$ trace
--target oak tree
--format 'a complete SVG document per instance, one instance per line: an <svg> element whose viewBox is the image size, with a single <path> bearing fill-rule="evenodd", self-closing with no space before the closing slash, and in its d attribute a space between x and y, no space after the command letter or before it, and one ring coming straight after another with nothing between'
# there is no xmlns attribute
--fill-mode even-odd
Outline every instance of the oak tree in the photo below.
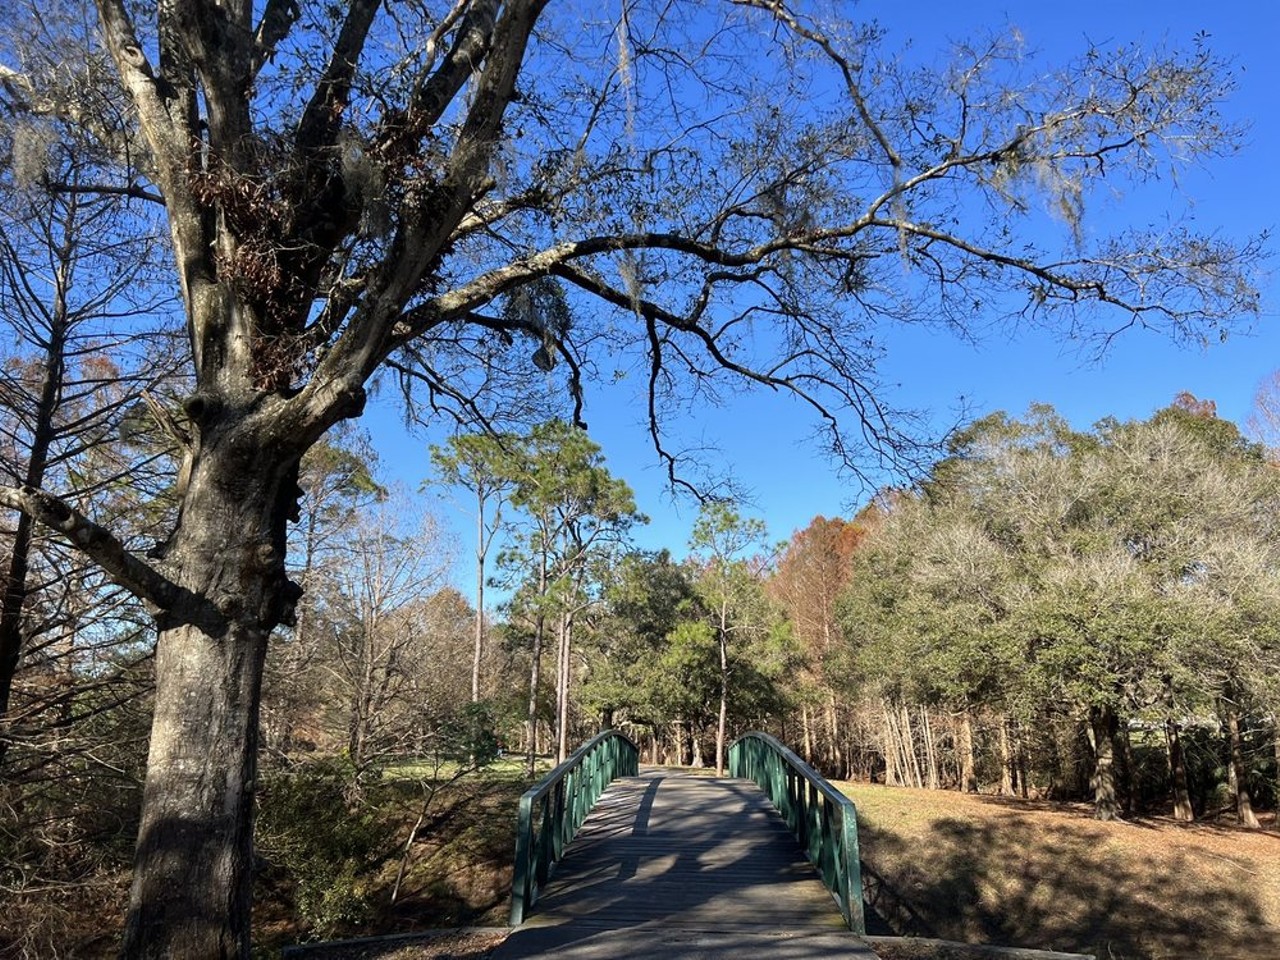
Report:
<svg viewBox="0 0 1280 960"><path fill-rule="evenodd" d="M626 3L613 18L569 0L459 0L411 3L208 0L146 4L96 0L102 46L131 105L127 124L109 131L121 169L113 188L163 206L187 322L194 388L182 406L190 422L181 515L160 556L146 558L49 490L5 486L0 499L62 533L157 611L156 708L125 948L127 956L248 956L252 807L261 671L271 630L293 619L300 591L285 575L285 528L297 509L299 459L331 426L362 411L368 380L389 365L418 386L428 408L496 418L516 397L495 388L534 368L560 379L581 419L586 388L611 379L638 381L638 406L659 452L674 469L681 453L668 433L674 412L742 383L791 392L817 420L837 458L856 467L867 443L892 459L911 460L875 382L878 325L905 318L967 326L975 314L1036 315L1075 333L1145 325L1186 337L1204 336L1257 307L1249 272L1257 247L1166 225L1105 235L1077 228L1099 190L1232 150L1238 132L1218 114L1230 73L1206 48L1170 53L1127 47L1090 49L1059 71L1041 70L1004 39L957 48L948 63L922 70L882 50L877 28L767 0L716 3ZM45 93L60 77L32 72L6 47L0 74L6 111L60 112L101 130L84 104ZM1044 204L1064 214L1060 237L1041 231ZM98 55L66 64L71 73L101 67ZM34 37L42 22L27 9L21 23Z"/></svg>

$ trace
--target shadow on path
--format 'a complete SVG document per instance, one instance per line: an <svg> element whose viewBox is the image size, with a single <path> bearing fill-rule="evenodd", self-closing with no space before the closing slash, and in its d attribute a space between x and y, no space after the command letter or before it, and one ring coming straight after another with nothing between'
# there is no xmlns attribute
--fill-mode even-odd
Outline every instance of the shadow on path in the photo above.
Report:
<svg viewBox="0 0 1280 960"><path fill-rule="evenodd" d="M765 796L751 782L665 774L620 780L610 787L567 852L526 923L494 955L493 960L517 960L544 955L583 960L625 958L663 960L758 957L804 960L823 958L875 958L864 942L845 931L838 908Z"/></svg>

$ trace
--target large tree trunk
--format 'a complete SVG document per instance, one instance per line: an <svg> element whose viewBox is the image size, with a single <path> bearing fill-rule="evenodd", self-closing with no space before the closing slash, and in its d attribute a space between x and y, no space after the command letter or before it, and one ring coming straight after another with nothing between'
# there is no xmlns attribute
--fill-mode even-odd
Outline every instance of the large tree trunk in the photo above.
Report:
<svg viewBox="0 0 1280 960"><path fill-rule="evenodd" d="M1252 802L1247 783L1247 772L1244 760L1242 736L1240 731L1239 710L1232 701L1226 704L1226 717L1230 753L1229 774L1230 784L1236 803L1237 814L1242 825L1255 829L1259 828L1260 824L1252 808Z"/></svg>
<svg viewBox="0 0 1280 960"><path fill-rule="evenodd" d="M1173 795L1173 815L1176 820L1187 822L1194 821L1194 813L1189 794L1185 756L1181 742L1179 724L1172 719L1167 719L1165 725L1168 753L1169 768Z"/></svg>
<svg viewBox="0 0 1280 960"><path fill-rule="evenodd" d="M1089 718L1093 741L1094 761L1094 773L1091 781L1094 794L1094 817L1100 820L1112 820L1118 817L1119 810L1117 800L1114 742L1118 724L1114 709L1109 705L1089 707Z"/></svg>
<svg viewBox="0 0 1280 960"><path fill-rule="evenodd" d="M156 698L130 907L122 954L129 959L248 957L252 857L251 836L262 670L270 631L277 623L290 620L296 593L284 576L284 525L297 499L296 458L278 451L231 438L216 445L207 442L192 472L179 529L167 553L184 596L161 618L156 658Z"/></svg>

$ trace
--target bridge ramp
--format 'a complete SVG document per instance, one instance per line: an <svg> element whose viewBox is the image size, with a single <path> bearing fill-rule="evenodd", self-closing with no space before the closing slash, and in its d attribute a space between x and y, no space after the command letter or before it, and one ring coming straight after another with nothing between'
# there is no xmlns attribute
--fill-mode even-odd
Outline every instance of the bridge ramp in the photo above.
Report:
<svg viewBox="0 0 1280 960"><path fill-rule="evenodd" d="M840 958L871 960L876 956L864 942L846 931L837 906L764 794L750 781L716 778L666 769L650 769L610 785L582 827L524 925L496 952L494 960L547 956L576 960L650 960L775 957L785 960Z"/></svg>

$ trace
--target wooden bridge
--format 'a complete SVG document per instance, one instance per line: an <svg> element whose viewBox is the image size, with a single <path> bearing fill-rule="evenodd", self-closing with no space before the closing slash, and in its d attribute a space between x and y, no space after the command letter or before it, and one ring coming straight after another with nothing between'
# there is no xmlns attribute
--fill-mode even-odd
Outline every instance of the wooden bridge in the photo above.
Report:
<svg viewBox="0 0 1280 960"><path fill-rule="evenodd" d="M731 755L731 780L666 769L638 770L630 742L613 733L592 742L523 798L511 918L517 930L495 954L494 960L552 956L580 960L776 957L791 960L876 957L862 938L862 909L852 805L772 738L739 741ZM584 758L589 747L597 751L594 763Z"/></svg>

